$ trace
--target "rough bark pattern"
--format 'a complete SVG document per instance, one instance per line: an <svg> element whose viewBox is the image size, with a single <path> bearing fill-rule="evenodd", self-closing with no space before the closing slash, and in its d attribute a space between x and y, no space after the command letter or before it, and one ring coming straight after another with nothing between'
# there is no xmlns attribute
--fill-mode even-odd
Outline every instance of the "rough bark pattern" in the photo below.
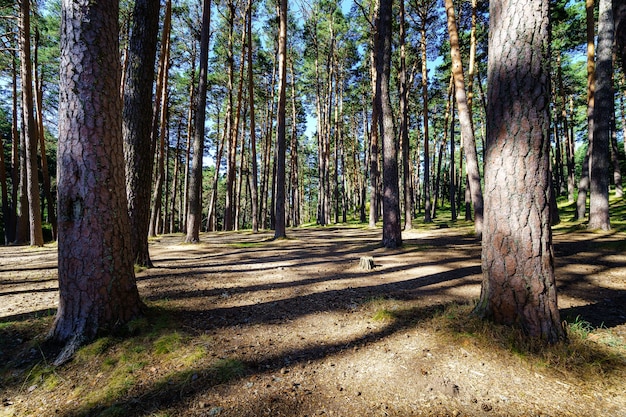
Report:
<svg viewBox="0 0 626 417"><path fill-rule="evenodd" d="M598 41L596 55L595 104L593 111L593 140L591 144L590 179L590 191L589 228L610 230L608 193L609 189L609 149L614 98L612 82L613 78L612 50L614 37L613 33L614 29L611 0L600 0L599 7L598 30Z"/></svg>
<svg viewBox="0 0 626 417"><path fill-rule="evenodd" d="M390 80L392 29L392 0L381 0L379 8L379 19L378 23L379 37L379 44L377 50L377 88L378 104L380 108L381 135L383 146L383 231L382 244L389 249L402 246L400 200L398 180L397 148L396 143L393 111L391 105L389 87Z"/></svg>
<svg viewBox="0 0 626 417"><path fill-rule="evenodd" d="M59 227L58 253L59 307L50 337L66 346L57 359L58 364L68 359L80 344L95 337L99 331L126 323L141 314L141 305L134 276L124 176L123 147L121 131L120 68L118 45L118 2L114 0L64 0L62 4L58 165Z"/></svg>
<svg viewBox="0 0 626 417"><path fill-rule="evenodd" d="M160 2L156 0L136 0L134 8L134 17L126 69L123 97L123 122L122 129L124 141L124 152L126 167L126 189L131 230L133 259L137 264L144 266L152 266L148 249L148 230L153 164L153 158L151 152L152 108L152 94L154 78L154 69L156 53Z"/></svg>
<svg viewBox="0 0 626 417"><path fill-rule="evenodd" d="M485 216L482 259L483 281L481 298L475 312L498 323L520 326L529 336L553 343L565 337L560 322L557 304L550 223L549 156L549 35L548 0L531 4L518 0L491 1L490 8L488 125L485 182Z"/></svg>

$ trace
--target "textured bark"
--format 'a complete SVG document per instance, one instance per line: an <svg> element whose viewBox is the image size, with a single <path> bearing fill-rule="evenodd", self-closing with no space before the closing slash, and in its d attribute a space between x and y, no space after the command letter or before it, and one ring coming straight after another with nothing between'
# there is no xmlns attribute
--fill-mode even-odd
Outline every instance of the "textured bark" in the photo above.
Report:
<svg viewBox="0 0 626 417"><path fill-rule="evenodd" d="M200 41L200 61L198 81L198 90L194 126L193 154L189 185L189 192L187 226L187 231L185 242L190 243L198 243L200 240L199 235L202 219L202 201L201 197L202 185L202 161L204 150L204 140L206 108L208 59L210 28L210 16L211 0L204 0L203 5L203 11Z"/></svg>
<svg viewBox="0 0 626 417"><path fill-rule="evenodd" d="M391 65L392 31L392 0L381 0L379 6L377 60L377 89L378 105L380 109L380 132L383 145L383 230L382 245L388 248L395 248L402 246L400 200L398 180L397 147L395 134L394 119L389 90Z"/></svg>
<svg viewBox="0 0 626 417"><path fill-rule="evenodd" d="M611 0L600 0L599 7L598 34L598 40L596 56L595 101L593 113L593 139L591 143L590 180L590 207L588 228L594 229L610 230L608 194L609 190L609 168L610 164L609 149L614 98L612 82L613 78L613 56L612 52L614 37L614 27Z"/></svg>
<svg viewBox="0 0 626 417"><path fill-rule="evenodd" d="M58 251L59 306L50 337L65 346L55 363L61 363L69 359L79 345L94 338L98 333L126 323L140 315L142 306L137 290L134 273L124 175L121 101L119 96L120 72L118 28L118 2L114 0L63 0L62 6L58 164L59 228Z"/></svg>
<svg viewBox="0 0 626 417"><path fill-rule="evenodd" d="M286 132L286 93L287 71L287 0L280 0L279 8L278 73L279 80L278 83L279 96L277 114L277 144L276 179L275 220L275 238L282 238L286 236L285 205L285 198Z"/></svg>
<svg viewBox="0 0 626 417"><path fill-rule="evenodd" d="M126 175L126 190L131 231L133 261L140 265L148 267L152 266L148 249L148 228L153 161L151 150L152 112L152 94L155 74L154 67L156 56L159 12L160 4L159 0L137 0L134 7L132 29L127 57L123 96L123 122L122 126Z"/></svg>
<svg viewBox="0 0 626 417"><path fill-rule="evenodd" d="M452 67L452 72L454 79L456 100L460 125L466 160L466 166L469 189L474 212L475 233L479 238L482 232L483 212L483 198L480 179L480 174L473 127L471 110L468 105L465 87L463 69L461 59L459 41L454 9L453 0L445 0L451 53Z"/></svg>
<svg viewBox="0 0 626 417"><path fill-rule="evenodd" d="M475 312L498 323L518 326L530 337L554 344L565 337L560 321L557 303L550 219L549 120L549 8L547 0L535 3L530 8L528 2L518 0L499 0L490 2L489 58L486 168L485 175L485 216L482 259L483 281L480 300Z"/></svg>
<svg viewBox="0 0 626 417"><path fill-rule="evenodd" d="M44 246L41 216L37 154L38 136L35 122L32 80L32 70L30 46L30 0L21 0L19 3L20 7L18 23L19 33L20 66L22 93L23 133L25 137L26 171L26 190L28 198L28 219L30 235L30 245L35 246ZM24 209L21 214L24 215Z"/></svg>

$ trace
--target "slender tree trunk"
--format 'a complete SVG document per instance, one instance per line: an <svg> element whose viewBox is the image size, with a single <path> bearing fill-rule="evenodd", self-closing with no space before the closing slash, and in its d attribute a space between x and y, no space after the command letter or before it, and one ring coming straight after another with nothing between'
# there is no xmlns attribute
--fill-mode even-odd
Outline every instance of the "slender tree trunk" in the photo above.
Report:
<svg viewBox="0 0 626 417"><path fill-rule="evenodd" d="M30 245L35 246L44 246L41 215L39 188L39 182L37 158L37 151L38 139L34 116L34 111L32 79L31 48L30 43L30 0L19 0L19 17L18 21L19 35L20 67L22 90L22 103L23 127L25 139L26 171L27 178L26 187L28 199L28 207L30 238Z"/></svg>
<svg viewBox="0 0 626 417"><path fill-rule="evenodd" d="M228 11L227 20L228 27L227 50L227 71L228 109L227 116L229 128L227 132L228 137L227 160L226 195L224 215L224 230L234 230L235 196L236 164L237 136L238 122L234 117L235 107L233 95L234 87L234 22L235 6L232 0L229 0L227 4ZM240 108L239 101L237 105L237 114Z"/></svg>
<svg viewBox="0 0 626 417"><path fill-rule="evenodd" d="M410 161L409 152L410 148L408 130L408 86L406 80L406 44L405 11L404 0L399 2L400 12L400 71L399 75L400 89L400 101L399 105L400 119L400 139L402 146L403 185L404 199L404 230L408 230L412 229L412 216L413 212L412 203L412 196L410 172Z"/></svg>
<svg viewBox="0 0 626 417"><path fill-rule="evenodd" d="M619 156L617 137L617 132L615 120L615 109L611 120L611 156L613 172L613 178L615 186L615 197L619 198L623 197L623 192L622 179Z"/></svg>
<svg viewBox="0 0 626 417"><path fill-rule="evenodd" d="M612 0L600 0L599 7L598 36L598 43L596 57L595 102L593 113L593 140L591 144L590 180L590 198L589 229L610 230L608 191L609 193L609 149L614 98L612 82L613 66L613 55L612 51L614 40L614 29L612 5Z"/></svg>
<svg viewBox="0 0 626 417"><path fill-rule="evenodd" d="M380 173L378 161L379 159L379 129L378 125L379 121L379 108L377 104L378 100L376 87L378 78L377 69L377 58L375 50L378 44L379 33L378 32L377 23L372 26L372 51L370 57L371 83L372 87L372 113L371 118L370 141L369 145L370 153L369 169L370 173L370 195L369 228L375 228L378 221L379 209L378 203L380 193L379 189L380 181ZM376 7L373 14L379 14Z"/></svg>
<svg viewBox="0 0 626 417"><path fill-rule="evenodd" d="M39 139L39 145L41 157L41 168L42 174L43 190L47 205L47 210L48 222L50 223L52 231L52 240L56 240L57 234L57 229L56 210L54 204L54 200L51 191L51 182L45 143L45 131L43 121L43 81L39 75L38 66L39 31L36 27L35 34L34 65L36 107L37 134Z"/></svg>
<svg viewBox="0 0 626 417"><path fill-rule="evenodd" d="M377 104L380 108L381 114L381 127L380 131L383 144L383 230L382 245L387 248L394 248L402 246L401 223L401 215L399 201L398 168L397 161L397 149L395 135L394 119L389 92L391 62L392 34L392 0L381 0L379 4L379 13L378 26L379 34L377 50Z"/></svg>
<svg viewBox="0 0 626 417"><path fill-rule="evenodd" d="M174 158L173 176L171 192L170 199L170 206L169 227L166 233L175 233L178 229L176 226L176 215L175 217L179 177L180 163L180 141L181 137L180 126L179 126L176 143L175 153Z"/></svg>
<svg viewBox="0 0 626 417"><path fill-rule="evenodd" d="M189 204L187 226L186 243L198 243L200 240L199 235L202 219L202 201L201 197L202 189L202 161L204 150L204 127L206 112L207 82L208 61L210 26L210 16L211 0L203 0L203 6L200 45L200 63L197 100L196 106L194 126L193 157L189 186Z"/></svg>
<svg viewBox="0 0 626 417"><path fill-rule="evenodd" d="M248 62L248 88L250 111L250 144L251 166L252 171L250 177L251 207L252 229L255 233L259 231L258 220L259 215L258 204L258 169L257 156L256 133L256 126L254 82L252 55L252 0L249 0L247 8L248 14L248 46L247 50L248 54L247 58Z"/></svg>
<svg viewBox="0 0 626 417"><path fill-rule="evenodd" d="M582 169L581 176L579 180L577 202L577 218L583 220L586 215L586 202L588 195L590 182L589 173L589 163L590 153L593 146L594 122L595 81L595 35L594 0L586 0L586 17L587 39L587 110L588 132L588 149Z"/></svg>
<svg viewBox="0 0 626 417"><path fill-rule="evenodd" d="M454 9L452 0L445 0L449 33L452 65L452 72L455 84L455 93L462 138L464 145L469 188L474 211L475 233L479 238L482 233L483 211L483 197L481 187L479 166L472 120L471 109L468 105L466 96L463 69L461 60L459 42Z"/></svg>
<svg viewBox="0 0 626 417"><path fill-rule="evenodd" d="M424 154L424 172L423 176L424 208L424 222L429 224L432 220L431 213L431 205L430 158L429 135L429 123L428 100L428 77L427 58L426 23L424 18L421 29L421 40L420 44L422 61L422 86L423 114Z"/></svg>
<svg viewBox="0 0 626 417"><path fill-rule="evenodd" d="M165 181L165 170L167 162L166 157L166 138L169 143L168 115L169 111L168 94L168 81L170 49L170 35L168 30L166 35L163 36L163 41L162 48L164 48L163 63L159 84L161 85L161 89L159 123L159 132L158 136L159 146L157 158L157 172L153 190L152 205L150 216L148 232L148 236L152 237L156 237L159 229L158 225L162 209L163 185ZM172 6L168 6L169 11Z"/></svg>
<svg viewBox="0 0 626 417"><path fill-rule="evenodd" d="M286 71L287 53L287 0L280 0L279 7L279 51L278 55L279 89L279 97L277 113L277 142L276 183L275 220L275 238L282 238L286 237L285 222L285 178L286 140L286 82L287 75Z"/></svg>
<svg viewBox="0 0 626 417"><path fill-rule="evenodd" d="M290 151L290 170L291 198L292 226L299 226L301 222L300 214L301 204L299 197L299 178L298 143L297 127L296 88L294 67L293 63L293 59L290 60L291 88L292 92L291 96L292 124Z"/></svg>

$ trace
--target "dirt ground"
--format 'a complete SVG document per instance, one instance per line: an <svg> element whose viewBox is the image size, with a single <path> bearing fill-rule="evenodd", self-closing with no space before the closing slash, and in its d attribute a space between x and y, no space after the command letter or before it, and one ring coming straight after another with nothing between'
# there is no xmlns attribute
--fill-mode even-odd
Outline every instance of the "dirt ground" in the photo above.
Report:
<svg viewBox="0 0 626 417"><path fill-rule="evenodd" d="M149 386L151 375L166 372L152 367L141 371L142 383L121 400L138 416L567 416L626 416L626 273L625 234L578 232L554 235L561 319L584 321L593 327L589 339L610 337L619 353L614 367L601 367L601 378L558 372L523 353L488 348L468 336L454 336L430 318L449 304L470 305L480 294L480 245L468 228L405 232L403 249L389 250L379 247L380 231L355 228L290 229L286 240L272 241L270 233L204 233L200 245L182 245L182 236L166 235L151 243L151 255L156 267L137 273L140 295L148 302L167 306L188 333L210 337L209 354L217 359L235 359L247 367L243 376L224 383L211 383L200 370L183 392L145 402L155 390ZM0 247L0 322L15 321L46 314L57 305L55 246L42 248ZM0 383L0 416L43 415L72 416L72 400L34 388ZM370 271L359 268L359 258L372 255L375 267Z"/></svg>

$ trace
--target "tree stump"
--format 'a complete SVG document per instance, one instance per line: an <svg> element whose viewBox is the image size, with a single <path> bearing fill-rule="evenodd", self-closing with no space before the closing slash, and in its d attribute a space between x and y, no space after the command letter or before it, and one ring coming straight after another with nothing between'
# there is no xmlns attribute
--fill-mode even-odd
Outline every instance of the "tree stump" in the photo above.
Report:
<svg viewBox="0 0 626 417"><path fill-rule="evenodd" d="M360 260L359 265L361 269L368 270L372 270L374 267L374 261L373 257L369 256L365 256L360 258Z"/></svg>

